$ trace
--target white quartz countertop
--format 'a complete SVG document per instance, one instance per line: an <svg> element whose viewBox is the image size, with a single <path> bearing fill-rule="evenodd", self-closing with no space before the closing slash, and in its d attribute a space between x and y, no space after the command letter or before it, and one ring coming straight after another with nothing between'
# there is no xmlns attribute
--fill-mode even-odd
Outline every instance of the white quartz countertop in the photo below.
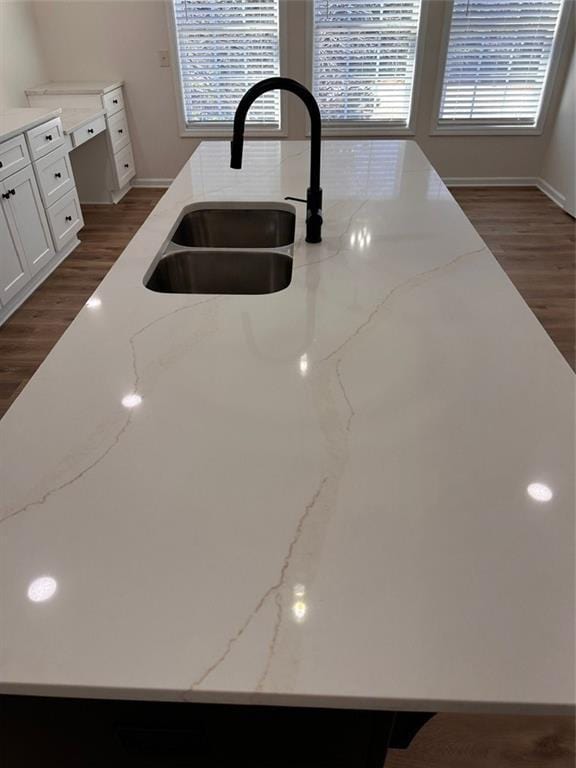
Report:
<svg viewBox="0 0 576 768"><path fill-rule="evenodd" d="M62 111L58 108L45 108L47 107L35 108L25 107L23 108L12 108L0 113L0 141L6 140L24 132L51 119L60 115Z"/></svg>
<svg viewBox="0 0 576 768"><path fill-rule="evenodd" d="M304 142L246 142L243 170L230 170L228 143L204 142L192 157L81 312L0 423L0 692L442 711L562 713L574 710L574 375L415 143L377 140L323 142L324 229L321 245L303 243L304 206L299 204L292 284L282 292L253 296L172 295L148 292L142 280L185 205L204 200L282 200L287 195L304 196L308 179L308 145ZM122 400L135 393L141 404L125 409ZM539 502L526 491L535 482L541 487Z"/></svg>
<svg viewBox="0 0 576 768"><path fill-rule="evenodd" d="M117 80L115 81L52 81L40 84L25 90L27 95L68 95L91 94L101 94L106 93L122 86L123 80Z"/></svg>
<svg viewBox="0 0 576 768"><path fill-rule="evenodd" d="M69 134L82 127L98 117L106 114L105 109L85 108L74 108L64 107L61 111L61 117L64 133Z"/></svg>

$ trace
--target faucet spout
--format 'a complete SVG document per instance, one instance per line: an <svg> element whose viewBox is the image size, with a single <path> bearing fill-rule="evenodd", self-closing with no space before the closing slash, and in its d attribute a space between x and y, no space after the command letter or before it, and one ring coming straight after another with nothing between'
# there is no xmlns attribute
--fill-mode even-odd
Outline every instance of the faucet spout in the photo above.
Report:
<svg viewBox="0 0 576 768"><path fill-rule="evenodd" d="M273 77L262 80L251 87L243 96L238 105L235 113L231 146L231 168L240 169L242 165L244 134L245 123L247 114L254 101L263 94L272 90L284 90L294 93L303 101L309 113L311 126L310 172L310 181L307 191L306 242L313 243L321 242L322 212L322 190L320 184L321 146L321 116L318 104L312 93L305 87L293 79L281 77Z"/></svg>

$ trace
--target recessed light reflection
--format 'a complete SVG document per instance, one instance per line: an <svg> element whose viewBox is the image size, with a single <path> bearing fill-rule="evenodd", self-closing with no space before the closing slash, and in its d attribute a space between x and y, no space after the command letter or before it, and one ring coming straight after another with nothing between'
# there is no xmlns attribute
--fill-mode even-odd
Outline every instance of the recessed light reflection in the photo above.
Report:
<svg viewBox="0 0 576 768"><path fill-rule="evenodd" d="M553 492L551 488L545 484L541 483L531 483L527 488L527 492L530 497L535 500L541 502L546 502L550 501L553 497Z"/></svg>
<svg viewBox="0 0 576 768"><path fill-rule="evenodd" d="M308 611L308 606L305 600L306 590L304 585L296 584L293 590L294 601L292 605L292 613L294 618L297 623L301 623L305 621Z"/></svg>
<svg viewBox="0 0 576 768"><path fill-rule="evenodd" d="M350 244L353 248L356 244L361 251L365 246L369 246L371 241L371 234L366 227L364 227L357 231L351 233L350 238Z"/></svg>
<svg viewBox="0 0 576 768"><path fill-rule="evenodd" d="M303 377L307 374L309 365L308 360L307 354L303 354L300 358L299 365L300 372Z"/></svg>
<svg viewBox="0 0 576 768"><path fill-rule="evenodd" d="M28 587L27 596L33 602L41 602L46 601L53 597L57 590L57 582L52 576L42 576L33 580Z"/></svg>
<svg viewBox="0 0 576 768"><path fill-rule="evenodd" d="M101 299L100 298L96 296L91 296L86 303L86 306L91 309L95 309L100 307L102 303Z"/></svg>
<svg viewBox="0 0 576 768"><path fill-rule="evenodd" d="M135 393L131 393L123 397L121 402L123 406L127 408L132 408L136 407L141 404L142 398L139 394Z"/></svg>

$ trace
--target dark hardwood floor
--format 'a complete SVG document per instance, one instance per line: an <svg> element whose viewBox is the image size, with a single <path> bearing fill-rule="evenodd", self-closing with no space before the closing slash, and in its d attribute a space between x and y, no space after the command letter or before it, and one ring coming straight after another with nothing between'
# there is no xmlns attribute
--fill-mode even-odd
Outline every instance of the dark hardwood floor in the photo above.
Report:
<svg viewBox="0 0 576 768"><path fill-rule="evenodd" d="M575 247L576 221L538 190L530 187L506 188L496 187L474 188L452 188L451 192L534 313L571 366L575 367L575 324L576 294Z"/></svg>
<svg viewBox="0 0 576 768"><path fill-rule="evenodd" d="M574 367L575 313L575 222L537 190L530 188L458 188L451 191L570 364ZM0 416L6 410L77 314L163 193L154 189L133 189L118 206L83 206L86 225L81 234L82 244L0 329ZM391 750L386 768L573 768L575 732L573 718L466 715L439 715L426 724L407 751Z"/></svg>

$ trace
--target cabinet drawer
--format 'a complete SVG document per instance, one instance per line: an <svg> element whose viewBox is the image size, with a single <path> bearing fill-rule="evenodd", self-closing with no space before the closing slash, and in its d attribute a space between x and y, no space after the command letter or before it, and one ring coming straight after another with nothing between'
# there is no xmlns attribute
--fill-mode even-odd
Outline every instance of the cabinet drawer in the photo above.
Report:
<svg viewBox="0 0 576 768"><path fill-rule="evenodd" d="M124 109L124 104L122 88L119 88L103 95L102 100L104 108L106 109L109 116L110 116Z"/></svg>
<svg viewBox="0 0 576 768"><path fill-rule="evenodd" d="M106 129L106 122L104 116L99 116L94 120L87 124L79 128L73 132L72 137L73 146L77 147L102 132Z"/></svg>
<svg viewBox="0 0 576 768"><path fill-rule="evenodd" d="M131 144L129 144L121 150L121 151L114 155L114 159L118 184L118 188L121 189L134 177L135 173L134 161Z"/></svg>
<svg viewBox="0 0 576 768"><path fill-rule="evenodd" d="M20 135L0 144L0 180L23 168L31 162L24 135Z"/></svg>
<svg viewBox="0 0 576 768"><path fill-rule="evenodd" d="M75 189L73 189L48 209L48 217L55 245L57 251L60 251L75 235L84 225L82 214L78 197Z"/></svg>
<svg viewBox="0 0 576 768"><path fill-rule="evenodd" d="M64 145L64 134L60 118L56 118L26 132L28 144L33 161L34 160L44 156L58 147Z"/></svg>
<svg viewBox="0 0 576 768"><path fill-rule="evenodd" d="M126 116L126 112L123 110L108 118L108 126L110 134L110 139L113 153L116 153L130 142L130 138Z"/></svg>
<svg viewBox="0 0 576 768"><path fill-rule="evenodd" d="M42 158L35 163L41 194L46 207L50 206L66 193L73 189L75 185L73 173L67 149L63 146L46 156Z"/></svg>

